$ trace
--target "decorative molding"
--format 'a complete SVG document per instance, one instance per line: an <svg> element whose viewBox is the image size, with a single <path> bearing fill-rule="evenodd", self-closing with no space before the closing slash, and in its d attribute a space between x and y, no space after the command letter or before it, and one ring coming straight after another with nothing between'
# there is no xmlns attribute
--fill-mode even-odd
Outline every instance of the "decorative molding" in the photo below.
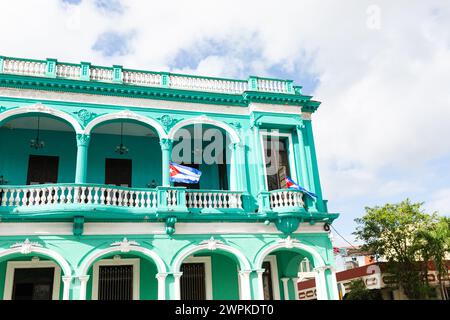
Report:
<svg viewBox="0 0 450 320"><path fill-rule="evenodd" d="M77 115L80 120L83 124L85 126L94 118L98 116L98 114L87 110L88 109L81 109L73 113Z"/></svg>
<svg viewBox="0 0 450 320"><path fill-rule="evenodd" d="M157 118L161 123L167 132L169 132L172 127L178 122L183 119L177 119L166 114L162 116Z"/></svg>
<svg viewBox="0 0 450 320"><path fill-rule="evenodd" d="M23 254L28 254L32 252L33 250L33 248L42 247L42 245L36 242L32 242L27 238L22 242L20 243L18 242L10 246L10 248L20 248L20 253Z"/></svg>
<svg viewBox="0 0 450 320"><path fill-rule="evenodd" d="M284 246L285 248L289 249L293 248L296 243L300 243L300 241L296 239L292 239L289 235L287 238L278 240L278 242Z"/></svg>
<svg viewBox="0 0 450 320"><path fill-rule="evenodd" d="M2 106L0 106L0 113L6 110L6 107Z"/></svg>
<svg viewBox="0 0 450 320"><path fill-rule="evenodd" d="M141 245L137 242L132 240L130 242L125 236L122 241L115 242L110 245L112 246L119 247L120 252L125 253L129 252L132 248L130 247L135 246L139 246Z"/></svg>
<svg viewBox="0 0 450 320"><path fill-rule="evenodd" d="M312 116L311 118L312 113L310 112L302 112L302 120L312 120Z"/></svg>
<svg viewBox="0 0 450 320"><path fill-rule="evenodd" d="M218 244L225 244L222 241L215 239L212 235L211 238L207 240L204 240L200 242L200 245L202 245L206 244L208 249L212 251L216 250Z"/></svg>
<svg viewBox="0 0 450 320"><path fill-rule="evenodd" d="M80 146L87 146L89 144L90 140L90 135L88 134L76 134L77 144Z"/></svg>
<svg viewBox="0 0 450 320"><path fill-rule="evenodd" d="M160 145L163 150L170 150L171 147L172 149L173 141L174 140L166 138L162 138L161 140L160 138Z"/></svg>
<svg viewBox="0 0 450 320"><path fill-rule="evenodd" d="M241 129L242 127L241 123L239 122L228 122L228 124L235 128L237 130Z"/></svg>
<svg viewBox="0 0 450 320"><path fill-rule="evenodd" d="M166 220L165 226L165 230L166 234L170 236L175 233L175 225L177 221L177 218L175 217L168 217Z"/></svg>

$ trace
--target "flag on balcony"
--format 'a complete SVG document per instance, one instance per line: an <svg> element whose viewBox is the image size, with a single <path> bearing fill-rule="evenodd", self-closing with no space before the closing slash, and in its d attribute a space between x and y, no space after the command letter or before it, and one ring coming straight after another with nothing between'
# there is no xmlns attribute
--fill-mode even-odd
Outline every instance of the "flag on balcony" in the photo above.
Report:
<svg viewBox="0 0 450 320"><path fill-rule="evenodd" d="M309 191L295 183L293 180L288 177L285 177L286 185L287 188L291 188L300 190L301 191L309 196L313 198L317 198L317 196L316 194Z"/></svg>
<svg viewBox="0 0 450 320"><path fill-rule="evenodd" d="M170 181L173 182L185 183L190 184L194 184L199 182L202 172L194 168L192 168L171 162L169 162L170 172Z"/></svg>

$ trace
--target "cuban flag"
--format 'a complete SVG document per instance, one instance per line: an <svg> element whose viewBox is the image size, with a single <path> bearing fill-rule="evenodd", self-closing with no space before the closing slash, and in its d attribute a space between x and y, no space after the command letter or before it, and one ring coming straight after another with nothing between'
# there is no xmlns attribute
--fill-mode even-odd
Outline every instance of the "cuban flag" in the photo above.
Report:
<svg viewBox="0 0 450 320"><path fill-rule="evenodd" d="M295 183L293 180L288 177L285 177L286 185L287 188L291 188L300 190L304 193L313 198L317 198L317 196L316 194L309 191Z"/></svg>
<svg viewBox="0 0 450 320"><path fill-rule="evenodd" d="M171 162L169 162L170 172L170 181L173 182L185 183L190 184L194 184L199 182L201 174L203 174L199 170Z"/></svg>

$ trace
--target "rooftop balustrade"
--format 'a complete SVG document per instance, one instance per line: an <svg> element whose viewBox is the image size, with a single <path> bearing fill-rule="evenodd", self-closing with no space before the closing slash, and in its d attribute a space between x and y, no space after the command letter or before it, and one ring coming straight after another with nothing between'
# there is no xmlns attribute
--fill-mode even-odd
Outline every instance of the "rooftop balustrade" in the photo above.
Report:
<svg viewBox="0 0 450 320"><path fill-rule="evenodd" d="M242 94L246 91L255 91L286 94L296 94L293 85L293 81L258 77L250 77L246 80L229 79L178 74L163 72L144 71L140 70L124 69L120 66L107 67L101 66L96 66L86 63L75 64L71 63L59 62L55 59L39 60L24 59L8 57L0 57L0 73L27 76L57 78L75 80L104 82L105 83L118 83L133 86L141 86L167 88L195 91L198 91L237 95Z"/></svg>

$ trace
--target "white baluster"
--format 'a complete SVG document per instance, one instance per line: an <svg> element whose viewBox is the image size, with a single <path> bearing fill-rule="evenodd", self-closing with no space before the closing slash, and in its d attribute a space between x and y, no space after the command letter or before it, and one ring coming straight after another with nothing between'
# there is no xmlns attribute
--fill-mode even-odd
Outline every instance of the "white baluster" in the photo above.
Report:
<svg viewBox="0 0 450 320"><path fill-rule="evenodd" d="M67 200L66 202L70 204L72 204L72 198L73 200L72 193L73 187L69 186L68 188L67 186Z"/></svg>
<svg viewBox="0 0 450 320"><path fill-rule="evenodd" d="M100 199L100 204L103 204L101 205L105 204L105 194L106 188L101 188Z"/></svg>

